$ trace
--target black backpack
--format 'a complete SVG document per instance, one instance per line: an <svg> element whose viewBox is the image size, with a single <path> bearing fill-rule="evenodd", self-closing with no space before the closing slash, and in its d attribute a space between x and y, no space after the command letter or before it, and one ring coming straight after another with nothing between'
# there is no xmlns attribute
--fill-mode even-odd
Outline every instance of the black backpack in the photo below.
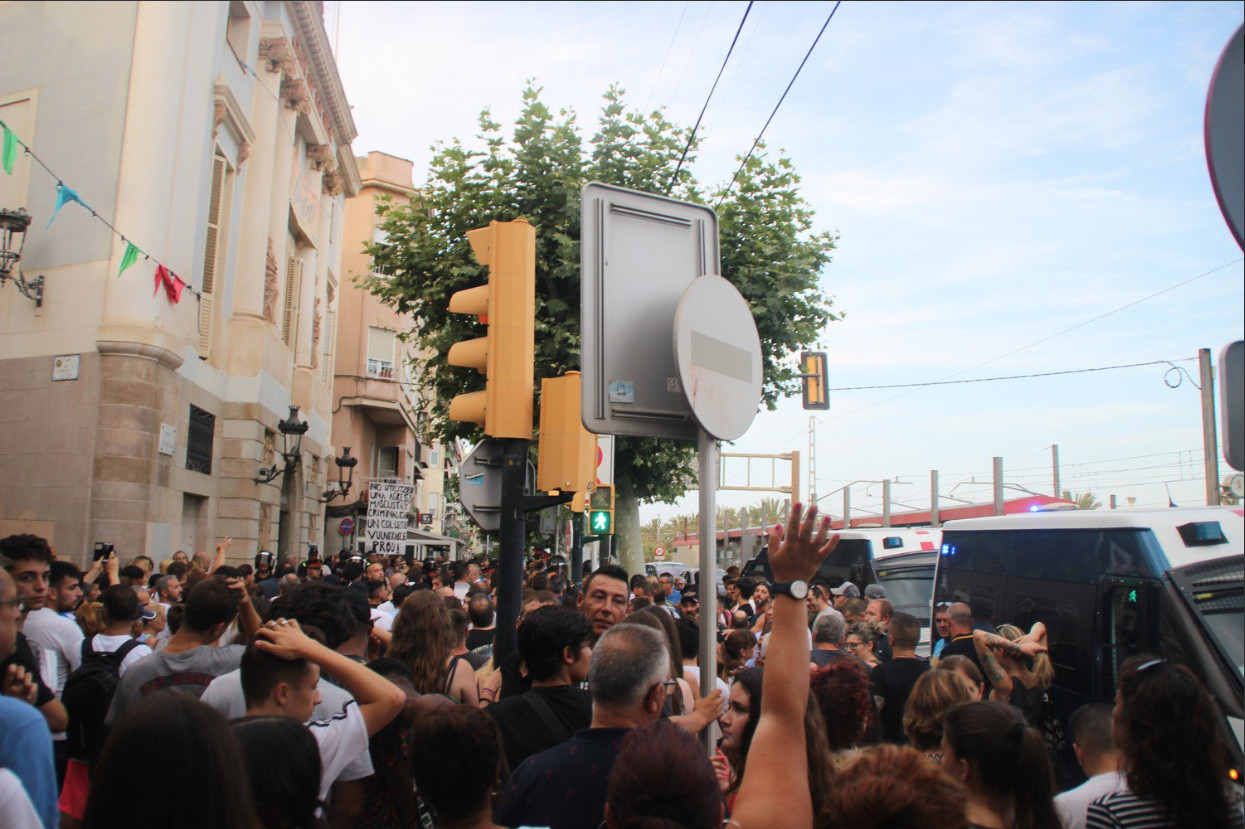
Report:
<svg viewBox="0 0 1245 829"><path fill-rule="evenodd" d="M83 640L81 665L69 675L64 686L61 699L67 711L69 723L66 731L67 745L70 758L91 763L97 759L109 732L105 719L119 683L119 669L126 656L142 642L131 639L113 652L96 652L91 647L91 636Z"/></svg>

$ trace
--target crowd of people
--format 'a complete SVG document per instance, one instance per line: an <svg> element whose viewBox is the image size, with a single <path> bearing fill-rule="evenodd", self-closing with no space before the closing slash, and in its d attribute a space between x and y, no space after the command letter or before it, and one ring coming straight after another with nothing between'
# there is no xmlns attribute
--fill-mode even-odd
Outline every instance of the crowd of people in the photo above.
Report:
<svg viewBox="0 0 1245 829"><path fill-rule="evenodd" d="M85 574L33 534L0 538L0 829L11 827L549 827L555 829L824 827L1243 827L1239 802L1233 800L1217 709L1200 680L1184 666L1145 657L1121 666L1116 703L1086 705L1063 722L1047 693L1055 677L1044 627L993 626L989 607L956 603L935 607L933 658L921 657L921 623L892 606L882 586L818 581L818 566L838 542L825 519L798 507L770 535L771 583L728 572L720 612L701 615L701 588L691 577L634 575L608 563L575 584L539 550L529 558L513 649L499 646L494 569L487 560L451 562L343 554L299 562L261 551L248 565L231 565L225 538L212 555L180 552L161 562L104 551ZM701 625L717 631L716 672L702 671Z"/></svg>

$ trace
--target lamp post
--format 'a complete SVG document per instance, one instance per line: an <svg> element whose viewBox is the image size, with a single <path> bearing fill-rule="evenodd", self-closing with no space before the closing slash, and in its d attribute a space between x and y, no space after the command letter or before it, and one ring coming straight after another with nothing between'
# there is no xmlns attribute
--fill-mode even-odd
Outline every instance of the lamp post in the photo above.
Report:
<svg viewBox="0 0 1245 829"><path fill-rule="evenodd" d="M36 307L42 306L44 280L41 275L27 282L17 265L21 258L27 229L31 221L31 216L22 207L15 210L0 209L0 288L11 279L21 294L35 302Z"/></svg>
<svg viewBox="0 0 1245 829"><path fill-rule="evenodd" d="M301 462L301 442L303 435L309 430L309 423L299 419L299 407L291 405L288 417L277 424L283 440L283 450L281 454L284 461L284 467L275 464L270 468L260 467L260 477L255 479L256 483L269 483L279 476L289 474ZM293 438L293 447L289 446Z"/></svg>
<svg viewBox="0 0 1245 829"><path fill-rule="evenodd" d="M315 499L320 503L327 503L339 496L345 499L352 486L353 469L358 464L358 459L350 455L350 447L343 447L343 453L333 460L338 469L338 475L337 488L326 490L321 498Z"/></svg>

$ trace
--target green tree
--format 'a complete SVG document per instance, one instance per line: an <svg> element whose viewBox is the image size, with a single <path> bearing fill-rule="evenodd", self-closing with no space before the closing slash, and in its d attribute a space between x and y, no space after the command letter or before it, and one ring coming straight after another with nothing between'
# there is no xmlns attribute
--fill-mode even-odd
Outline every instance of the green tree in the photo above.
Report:
<svg viewBox="0 0 1245 829"><path fill-rule="evenodd" d="M1062 498L1075 504L1078 510L1091 510L1098 509L1103 505L1093 493L1087 492L1075 496L1070 490L1062 490Z"/></svg>
<svg viewBox="0 0 1245 829"><path fill-rule="evenodd" d="M769 408L799 388L793 353L816 341L827 323L837 318L820 284L821 271L830 261L837 236L813 230L813 213L799 194L799 177L788 158L770 159L762 146L743 168L736 182L705 190L691 172L699 139L692 141L682 171L675 175L689 129L670 122L660 110L645 114L627 108L621 88L608 89L595 131L586 148L574 112L564 109L555 114L540 100L540 89L530 82L523 92L523 108L508 138L486 109L480 116L478 141L469 146L457 138L439 144L418 198L409 206L380 203L386 243L367 246L384 278L363 277L373 294L416 321L406 337L420 347L414 373L442 405L429 415L430 432L439 439L481 437L477 427L448 420L446 407L453 396L483 387L479 374L447 365L444 356L452 344L481 334L475 320L447 312L448 299L455 291L481 284L484 272L471 255L465 232L496 220L525 219L535 227L537 292L535 363L537 379L579 369L579 195L582 184L593 180L703 203L715 203L720 218L722 275L736 285L752 307L761 338L765 373L763 400ZM643 560L638 506L641 501L672 501L695 485L694 444L647 438L621 438L615 443L616 529L625 567L637 572Z"/></svg>

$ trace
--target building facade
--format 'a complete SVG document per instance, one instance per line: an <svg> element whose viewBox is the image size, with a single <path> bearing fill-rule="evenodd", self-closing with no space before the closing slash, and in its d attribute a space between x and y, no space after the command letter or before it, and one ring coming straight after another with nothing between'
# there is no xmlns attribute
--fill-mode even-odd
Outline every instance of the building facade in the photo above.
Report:
<svg viewBox="0 0 1245 829"><path fill-rule="evenodd" d="M327 543L356 551L360 542L367 548L366 495L369 480L376 478L400 479L416 487L410 515L409 546L453 554L454 543L443 537L446 530L445 480L447 465L457 466L457 458L440 444L427 441L424 425L427 404L412 363L413 349L399 336L412 328L413 320L381 302L355 281L373 275L384 280L385 274L374 272L372 258L365 251L365 244L386 242L376 211L380 199L408 205L414 196L411 162L377 151L356 160L362 182L357 196L346 202L342 289L338 307L328 327L335 339L332 432L333 444L349 448L358 460L354 485L345 499L334 500L328 511Z"/></svg>
<svg viewBox="0 0 1245 829"><path fill-rule="evenodd" d="M220 2L0 3L0 118L33 153L19 155L10 175L0 169L0 209L22 207L32 215L18 266L26 278L44 277L41 307L7 284L0 288L0 468L11 485L0 490L0 534L34 531L71 561L87 561L94 542L112 542L122 558L145 552L158 561L176 550L211 550L216 539L233 537L230 559L245 560L261 549L304 555L309 544L322 545L326 459L332 456L331 340L324 325L341 300L344 203L361 185L350 142L357 135L324 28L322 3L227 0ZM296 405L308 428L287 466L278 424ZM54 214L61 182L80 198ZM257 482L262 466L281 470L269 483ZM126 268L130 243L143 253Z"/></svg>

